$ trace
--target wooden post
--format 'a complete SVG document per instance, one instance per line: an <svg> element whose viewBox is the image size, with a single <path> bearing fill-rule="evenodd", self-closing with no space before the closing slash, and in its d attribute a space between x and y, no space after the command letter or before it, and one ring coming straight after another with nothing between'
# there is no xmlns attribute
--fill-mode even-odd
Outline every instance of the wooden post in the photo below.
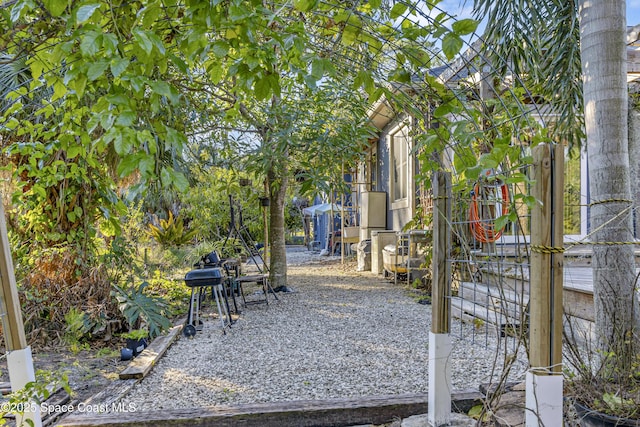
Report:
<svg viewBox="0 0 640 427"><path fill-rule="evenodd" d="M449 173L443 172L435 172L433 179L433 196L434 200L433 219L432 292L432 319L431 330L429 334L429 369L428 420L430 426L449 425L451 414L451 392L452 388L450 359L452 347L450 333L450 285L451 275L448 261L450 241L450 200L451 177Z"/></svg>
<svg viewBox="0 0 640 427"><path fill-rule="evenodd" d="M531 367L549 368L555 373L561 373L562 351L562 322L563 310L562 301L563 279L563 218L564 154L562 145L556 145L552 154L551 147L547 144L541 144L534 148L533 153L534 158L532 195L538 201L531 212L531 262L530 285L530 340L531 344L530 357Z"/></svg>
<svg viewBox="0 0 640 427"><path fill-rule="evenodd" d="M3 322L3 331L6 342L6 347L8 351L24 349L27 345L15 278L6 225L4 208L0 202L0 249L2 253L0 257L0 279L1 283L3 308L6 315Z"/></svg>
<svg viewBox="0 0 640 427"><path fill-rule="evenodd" d="M450 202L449 196L451 177L450 173L438 172L434 175L433 186L433 197L434 201L433 216L433 245L432 268L432 320L431 331L437 334L450 332L450 294L449 290L450 284L450 266L447 262L449 252L450 238L449 234Z"/></svg>
<svg viewBox="0 0 640 427"><path fill-rule="evenodd" d="M12 392L23 389L26 384L35 380L35 374L31 350L27 345L14 271L7 230L3 204L0 200L0 267L1 309L5 314L2 318L3 333L5 338L7 354L7 362ZM38 427L42 425L39 406L35 405L33 410L29 409L33 406L25 403L25 413L17 415L17 424L22 425L23 420L30 420L33 426Z"/></svg>
<svg viewBox="0 0 640 427"><path fill-rule="evenodd" d="M563 306L562 302L563 284L563 206L564 184L564 153L562 145L540 144L533 149L533 181L532 194L538 202L531 210L531 258L530 281L530 369L526 377L526 427L544 425L562 425L563 404L562 399L562 326Z"/></svg>

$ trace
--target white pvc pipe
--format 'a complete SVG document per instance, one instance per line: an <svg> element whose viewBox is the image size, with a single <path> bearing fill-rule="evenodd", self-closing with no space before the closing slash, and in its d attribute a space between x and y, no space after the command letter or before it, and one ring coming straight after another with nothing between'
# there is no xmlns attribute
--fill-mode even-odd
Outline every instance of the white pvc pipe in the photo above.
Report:
<svg viewBox="0 0 640 427"><path fill-rule="evenodd" d="M7 362L10 380L11 388L13 392L17 391L25 387L27 383L35 381L35 374L31 350L29 346L20 350L14 350L7 353ZM16 425L21 426L25 420L31 420L34 427L42 427L40 406L32 402L24 402L24 415L16 414ZM28 425L26 422L24 425Z"/></svg>
<svg viewBox="0 0 640 427"><path fill-rule="evenodd" d="M530 370L526 375L526 427L553 426L563 426L563 376L558 374L551 375L535 373Z"/></svg>
<svg viewBox="0 0 640 427"><path fill-rule="evenodd" d="M428 404L428 421L430 426L437 427L450 424L451 412L451 395L452 387L450 358L452 347L451 336L448 334L437 334L430 331L429 340L429 381Z"/></svg>

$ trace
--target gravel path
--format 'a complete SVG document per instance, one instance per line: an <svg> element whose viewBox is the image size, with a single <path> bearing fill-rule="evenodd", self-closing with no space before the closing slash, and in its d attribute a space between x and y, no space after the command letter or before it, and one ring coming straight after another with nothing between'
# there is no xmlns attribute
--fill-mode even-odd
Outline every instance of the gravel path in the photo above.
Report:
<svg viewBox="0 0 640 427"><path fill-rule="evenodd" d="M428 389L428 336L431 314L431 306L418 304L407 291L367 272L356 272L354 263L342 266L338 260L299 251L289 254L289 285L295 293L278 294L280 300L266 305L248 306L226 335L221 334L218 321L207 317L203 330L191 339L182 337L172 346L146 379L137 385L125 399L141 410L175 409L215 405L413 393L426 393ZM455 389L475 388L489 380L495 356L495 338L487 337L490 346L486 348L484 336L480 345L456 338L451 362ZM453 330L470 337L474 327L454 322Z"/></svg>

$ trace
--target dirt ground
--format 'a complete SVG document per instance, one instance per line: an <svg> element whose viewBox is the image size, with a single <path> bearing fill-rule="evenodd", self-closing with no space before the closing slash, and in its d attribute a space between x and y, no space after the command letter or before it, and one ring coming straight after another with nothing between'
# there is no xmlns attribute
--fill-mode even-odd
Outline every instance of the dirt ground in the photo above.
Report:
<svg viewBox="0 0 640 427"><path fill-rule="evenodd" d="M41 370L53 373L57 376L67 375L70 386L73 392L72 400L79 402L87 399L106 387L113 381L118 379L118 373L125 368L128 362L120 361L119 348L105 348L87 349L74 353L61 346L53 348L32 349L33 354L34 368L37 371ZM9 378L6 360L2 360L0 367L1 372L0 381L8 382Z"/></svg>

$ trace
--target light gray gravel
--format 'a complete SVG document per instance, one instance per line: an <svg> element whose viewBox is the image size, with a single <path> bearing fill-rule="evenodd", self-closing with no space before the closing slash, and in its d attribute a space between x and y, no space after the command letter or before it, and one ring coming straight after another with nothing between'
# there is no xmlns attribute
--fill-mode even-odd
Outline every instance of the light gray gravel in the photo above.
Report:
<svg viewBox="0 0 640 427"><path fill-rule="evenodd" d="M342 266L339 261L301 250L289 253L289 285L296 292L279 295L280 301L273 301L268 305L256 305L245 308L237 322L223 336L218 322L210 316L206 317L203 330L190 339L182 337L173 345L145 379L135 387L124 400L135 405L139 410L180 409L215 405L413 393L426 393L428 389L428 335L430 326L431 306L418 304L408 291L368 272L355 272L355 263ZM454 389L469 389L488 382L497 350L485 346L485 337L476 337L477 344L455 338L452 365ZM453 331L471 337L474 332L473 326L454 322ZM489 345L495 347L495 338L489 337Z"/></svg>

